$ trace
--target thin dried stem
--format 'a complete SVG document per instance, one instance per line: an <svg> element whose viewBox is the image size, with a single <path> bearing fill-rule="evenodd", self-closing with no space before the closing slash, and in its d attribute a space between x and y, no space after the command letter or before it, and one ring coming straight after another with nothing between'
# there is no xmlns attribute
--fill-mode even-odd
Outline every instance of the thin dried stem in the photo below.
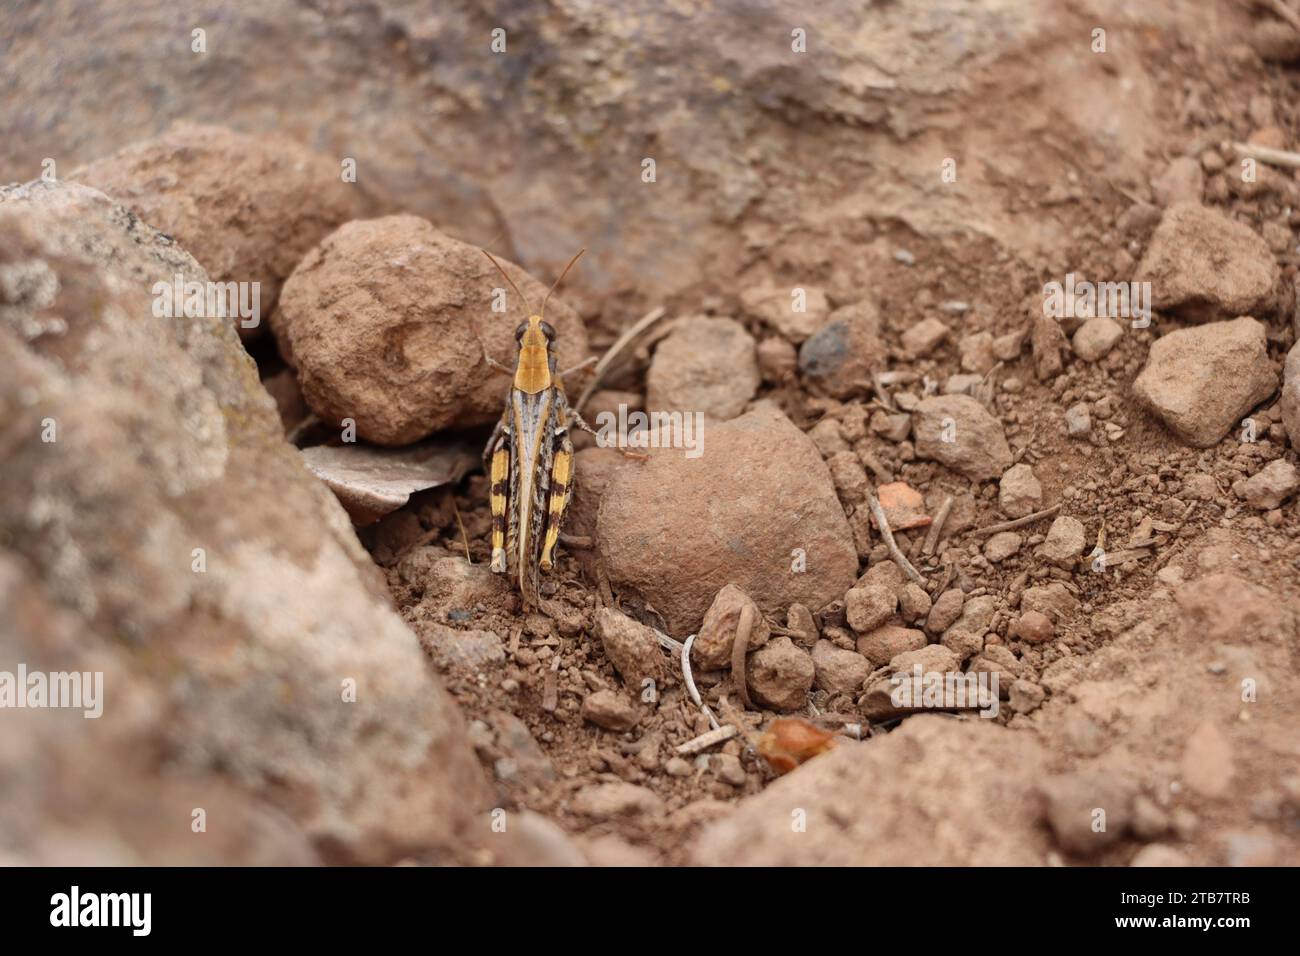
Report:
<svg viewBox="0 0 1300 956"><path fill-rule="evenodd" d="M941 537L943 527L947 520L954 503L953 495L946 495L926 534L922 548L922 553L928 556L933 555Z"/></svg>
<svg viewBox="0 0 1300 956"><path fill-rule="evenodd" d="M1300 153L1282 150L1246 143L1233 142L1231 147L1242 157L1252 157L1267 164L1287 168L1300 168Z"/></svg>
<svg viewBox="0 0 1300 956"><path fill-rule="evenodd" d="M924 588L926 584L925 580L900 550L895 540L882 506L874 495L868 493L867 502L872 515L893 560L910 580Z"/></svg>
<svg viewBox="0 0 1300 956"><path fill-rule="evenodd" d="M752 605L747 603L741 608L731 656L733 682L742 703L747 710L753 709L747 686L746 669L746 656L754 623L754 611Z"/></svg>
<svg viewBox="0 0 1300 956"><path fill-rule="evenodd" d="M584 389L574 407L577 411L581 412L589 398L602 381L605 374L626 349L633 343L647 330L661 319L667 313L663 307L657 307L635 323L618 338L598 361L592 377Z"/></svg>
<svg viewBox="0 0 1300 956"><path fill-rule="evenodd" d="M1052 507L1012 520L991 525L972 531L971 534L975 536L984 536L1015 529L1032 523L1041 519L1056 514L1062 506L1058 504Z"/></svg>

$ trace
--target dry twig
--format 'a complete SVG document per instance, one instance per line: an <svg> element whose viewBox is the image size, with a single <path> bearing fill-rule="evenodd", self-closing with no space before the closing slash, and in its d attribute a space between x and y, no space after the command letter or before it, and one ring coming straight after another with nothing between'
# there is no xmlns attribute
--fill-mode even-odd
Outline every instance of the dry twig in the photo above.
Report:
<svg viewBox="0 0 1300 956"><path fill-rule="evenodd" d="M731 724L720 726L681 744L675 748L675 752L680 755L685 756L696 754L714 745L730 739L740 734L738 728Z"/></svg>
<svg viewBox="0 0 1300 956"><path fill-rule="evenodd" d="M928 529L922 548L922 553L928 556L934 554L942 533L943 527L946 522L954 503L953 495L946 495Z"/></svg>
<svg viewBox="0 0 1300 956"><path fill-rule="evenodd" d="M1016 519L987 526L970 532L973 536L984 536L1015 529L1032 523L1042 518L1051 516L1060 510L1062 505L1058 504L1052 507Z"/></svg>
<svg viewBox="0 0 1300 956"><path fill-rule="evenodd" d="M868 493L867 500L868 506L889 552L895 562L909 579L924 588L926 582L900 550L894 538L883 509L875 495Z"/></svg>
<svg viewBox="0 0 1300 956"><path fill-rule="evenodd" d="M691 634L680 648L680 661L685 685L692 701L707 717L715 731L720 730L720 725L710 709L703 702L694 682L690 662L690 654L691 648L697 635ZM662 644L664 636L660 635Z"/></svg>
<svg viewBox="0 0 1300 956"><path fill-rule="evenodd" d="M456 519L461 535L468 565L473 564L467 535L454 493L450 497Z"/></svg>
<svg viewBox="0 0 1300 956"><path fill-rule="evenodd" d="M1300 168L1300 153L1282 150L1246 143L1232 142L1232 147L1241 157L1251 157L1270 165L1295 169Z"/></svg>
<svg viewBox="0 0 1300 956"><path fill-rule="evenodd" d="M741 609L731 655L732 673L733 681L742 704L748 710L753 708L748 692L745 666L750 637L754 622L753 606L747 603Z"/></svg>
<svg viewBox="0 0 1300 956"><path fill-rule="evenodd" d="M667 313L663 307L658 307L645 315L627 330L617 339L597 362L591 379L583 390L574 407L579 413L603 379L604 375L628 347L632 343L645 331L661 319Z"/></svg>
<svg viewBox="0 0 1300 956"><path fill-rule="evenodd" d="M757 752L758 746L758 738L744 721L741 715L729 701L725 695L720 697L719 706L727 720L736 727L740 735L744 737L747 745L750 750Z"/></svg>
<svg viewBox="0 0 1300 956"><path fill-rule="evenodd" d="M544 678L542 701L542 709L548 712L554 712L558 705L558 671L562 655L558 652L554 656L551 666Z"/></svg>
<svg viewBox="0 0 1300 956"><path fill-rule="evenodd" d="M1298 31L1300 31L1300 14L1281 0L1256 0L1259 4L1266 7Z"/></svg>

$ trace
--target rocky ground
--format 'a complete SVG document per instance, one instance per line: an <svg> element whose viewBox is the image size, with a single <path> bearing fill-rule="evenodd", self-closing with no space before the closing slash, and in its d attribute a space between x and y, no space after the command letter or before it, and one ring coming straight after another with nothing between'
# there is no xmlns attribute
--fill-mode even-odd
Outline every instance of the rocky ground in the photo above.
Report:
<svg viewBox="0 0 1300 956"><path fill-rule="evenodd" d="M1300 432L1300 168L1285 161L1300 144L1300 30L1263 5L931 0L916 4L704 4L689 14L655 4L454 5L265 2L255 14L146 2L107 13L64 0L6 12L1 161L0 222L0 666L104 671L105 717L11 710L0 723L0 858L8 862L1267 865L1300 863L1298 436ZM561 558L534 612L488 567L490 518L478 453L509 384L484 358L511 363L522 304L494 313L487 245L534 303L579 245L591 250L548 309L563 368L603 354L650 308L665 310L608 369L566 382L589 420L622 407L703 413L703 454L665 447L632 459L579 434L576 490ZM264 323L157 315L154 284L258 281ZM889 678L912 669L998 676L998 713L899 706ZM1090 317L1082 292L1045 315L1048 285L1080 281L1149 283L1151 316ZM105 52L131 50L131 70L105 67ZM510 35L506 54L487 50L495 25ZM808 53L790 51L791 29L806 30Z"/></svg>

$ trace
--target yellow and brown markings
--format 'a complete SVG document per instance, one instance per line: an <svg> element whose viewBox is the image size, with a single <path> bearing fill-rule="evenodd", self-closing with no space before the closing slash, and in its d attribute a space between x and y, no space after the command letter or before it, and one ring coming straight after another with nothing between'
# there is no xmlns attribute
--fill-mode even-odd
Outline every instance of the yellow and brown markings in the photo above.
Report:
<svg viewBox="0 0 1300 956"><path fill-rule="evenodd" d="M507 570L505 545L508 478L510 455L509 449L502 443L492 454L489 474L491 482L490 503L492 520L491 543L492 547L491 570L498 573L503 573Z"/></svg>
<svg viewBox="0 0 1300 956"><path fill-rule="evenodd" d="M564 516L571 499L575 475L572 443L567 435L572 425L587 426L568 405L552 348L556 331L544 319L546 300L539 312L533 314L515 330L518 354L505 409L484 451L485 467L490 478L492 572L515 576L526 607L540 607L538 571L553 569ZM501 266L488 255L527 307L527 300ZM556 282L556 287L577 259L575 255Z"/></svg>
<svg viewBox="0 0 1300 956"><path fill-rule="evenodd" d="M562 437L559 449L555 452L551 470L550 495L548 510L546 536L541 558L541 568L548 571L553 565L555 548L557 544L563 517L571 499L572 491L572 472L573 454L572 445L566 434Z"/></svg>

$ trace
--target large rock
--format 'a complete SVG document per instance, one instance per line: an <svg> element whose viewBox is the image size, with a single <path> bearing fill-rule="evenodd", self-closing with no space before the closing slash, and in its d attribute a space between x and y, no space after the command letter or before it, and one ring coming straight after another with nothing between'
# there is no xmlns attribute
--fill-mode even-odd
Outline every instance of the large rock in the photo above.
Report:
<svg viewBox="0 0 1300 956"><path fill-rule="evenodd" d="M237 321L242 338L260 332L276 304L282 284L305 253L338 226L361 215L366 203L357 184L344 182L339 162L311 152L289 138L273 134L251 136L216 126L177 122L158 138L140 142L72 171L66 178L99 189L191 252L215 282L259 282L260 321L255 327Z"/></svg>
<svg viewBox="0 0 1300 956"><path fill-rule="evenodd" d="M358 437L383 445L406 445L435 431L482 425L499 418L511 380L488 365L485 354L513 369L517 351L514 331L530 312L479 249L445 236L425 219L404 215L348 223L327 237L304 257L284 286L273 326L285 355L297 368L304 398L321 419L337 427L345 419L354 419ZM545 318L556 330L555 350L560 371L577 364L587 357L587 338L581 318L553 296ZM548 288L509 262L501 263L535 310L540 308ZM494 289L505 289L505 312L493 312Z"/></svg>
<svg viewBox="0 0 1300 956"><path fill-rule="evenodd" d="M1151 347L1147 364L1133 384L1134 394L1184 443L1197 447L1212 447L1240 422L1243 416L1277 388L1277 376L1267 356L1265 326L1250 317L1241 317L1231 321L1210 323L1174 331L1156 340Z"/></svg>
<svg viewBox="0 0 1300 956"><path fill-rule="evenodd" d="M694 459L675 449L652 450L650 460L621 468L612 478L603 497L597 524L597 544L613 584L637 590L656 607L674 633L682 636L696 630L718 591L731 582L753 597L765 612L776 613L797 602L817 610L841 596L854 583L858 556L827 467L810 439L772 405L763 404L735 420L706 428L703 455Z"/></svg>
<svg viewBox="0 0 1300 956"><path fill-rule="evenodd" d="M728 420L740 414L759 387L760 377L753 337L733 318L695 316L687 319L657 346L647 377L647 408L652 411L702 412L710 422Z"/></svg>
<svg viewBox="0 0 1300 956"><path fill-rule="evenodd" d="M1160 310L1175 310L1194 320L1267 313L1273 309L1279 272L1277 263L1265 240L1247 226L1229 219L1218 211L1195 203L1181 202L1168 206L1133 280L1151 283L1152 305Z"/></svg>
<svg viewBox="0 0 1300 956"><path fill-rule="evenodd" d="M1293 448L1300 448L1300 342L1296 342L1288 352L1284 367L1284 381L1280 405L1283 423Z"/></svg>
<svg viewBox="0 0 1300 956"><path fill-rule="evenodd" d="M998 477L1012 465L1012 457L1001 423L976 399L963 395L947 395L928 398L919 403L913 416L916 452L920 457L936 460L973 481Z"/></svg>
<svg viewBox="0 0 1300 956"><path fill-rule="evenodd" d="M609 481L614 473L631 462L618 449L593 446L578 451L575 456L575 468L574 493L566 516L564 529L567 534L586 537L594 536L599 506ZM579 552L579 556L584 556L589 552Z"/></svg>
<svg viewBox="0 0 1300 956"><path fill-rule="evenodd" d="M911 717L897 730L863 743L841 745L773 782L764 791L743 801L734 813L704 829L694 846L691 860L698 865L737 866L912 866L957 865L1018 866L1043 864L1049 847L1035 786L1047 766L1042 746L1029 734L1018 733L984 720L954 721L930 714Z"/></svg>
<svg viewBox="0 0 1300 956"><path fill-rule="evenodd" d="M250 133L284 132L335 160L356 159L357 182L390 211L407 210L431 219L450 234L482 244L504 234L534 275L552 277L581 243L593 243L581 282L603 290L634 290L655 300L717 278L739 276L775 237L789 235L801 258L792 269L829 271L821 233L804 242L806 222L838 229L845 218L892 217L918 231L989 229L1029 244L1022 222L972 210L971 198L914 176L916 147L895 135L936 97L959 95L974 74L1050 25L1053 11L1024 0L977 6L961 0L920 0L910 5L817 4L778 0L738 17L734 4L696 5L688 17L657 0L580 6L395 0L378 9L370 0L332 0L327 8L286 0L196 8L179 21L174 0L144 0L90 9L84 0L6 5L5 54L0 60L0 166L8 175L37 176L44 157L58 158L60 172L156 133L176 119L216 120ZM791 53L793 27L806 31L808 54ZM497 55L489 47L496 26L507 31L507 50ZM192 52L192 29L206 30L205 52ZM864 286L868 278L860 257L847 274ZM657 162L655 182L641 181L646 158ZM864 154L881 173L862 175Z"/></svg>
<svg viewBox="0 0 1300 956"><path fill-rule="evenodd" d="M77 652L127 676L106 685L101 730L115 745L100 748L78 719L50 729L48 761L55 777L24 784L86 797L106 796L84 829L129 830L147 809L111 796L124 751L164 758L133 769L163 792L196 788L281 820L290 837L281 849L265 851L278 862L295 862L307 844L324 859L377 863L449 850L487 795L459 717L423 659L417 642L392 610L377 571L358 543L341 507L281 437L278 415L230 324L214 319L169 320L153 316L149 289L177 272L200 282L208 277L188 253L94 190L61 183L0 190L0 387L0 444L7 452L0 474L0 543L29 567L44 599L72 615ZM134 853L88 842L66 852L67 861L174 861L170 848L142 842ZM0 746L4 777L24 781L29 770L9 746ZM169 825L188 828L191 807L208 807L203 796L165 811ZM25 829L25 822L5 814L0 829ZM210 830L226 825L209 810Z"/></svg>
<svg viewBox="0 0 1300 956"><path fill-rule="evenodd" d="M103 707L100 718L85 719L81 710L5 709L0 724L0 772L6 781L0 827L1 854L7 864L51 866L166 865L307 865L322 862L303 829L267 802L241 788L234 780L182 767L160 774L152 748L140 744L159 739L157 725L169 719L168 686L99 637L88 641L83 616L56 604L23 557L0 549L0 670L12 675L20 662L31 673L103 674L97 693L93 679L84 684L96 696L90 711ZM202 818L206 832L191 829Z"/></svg>

